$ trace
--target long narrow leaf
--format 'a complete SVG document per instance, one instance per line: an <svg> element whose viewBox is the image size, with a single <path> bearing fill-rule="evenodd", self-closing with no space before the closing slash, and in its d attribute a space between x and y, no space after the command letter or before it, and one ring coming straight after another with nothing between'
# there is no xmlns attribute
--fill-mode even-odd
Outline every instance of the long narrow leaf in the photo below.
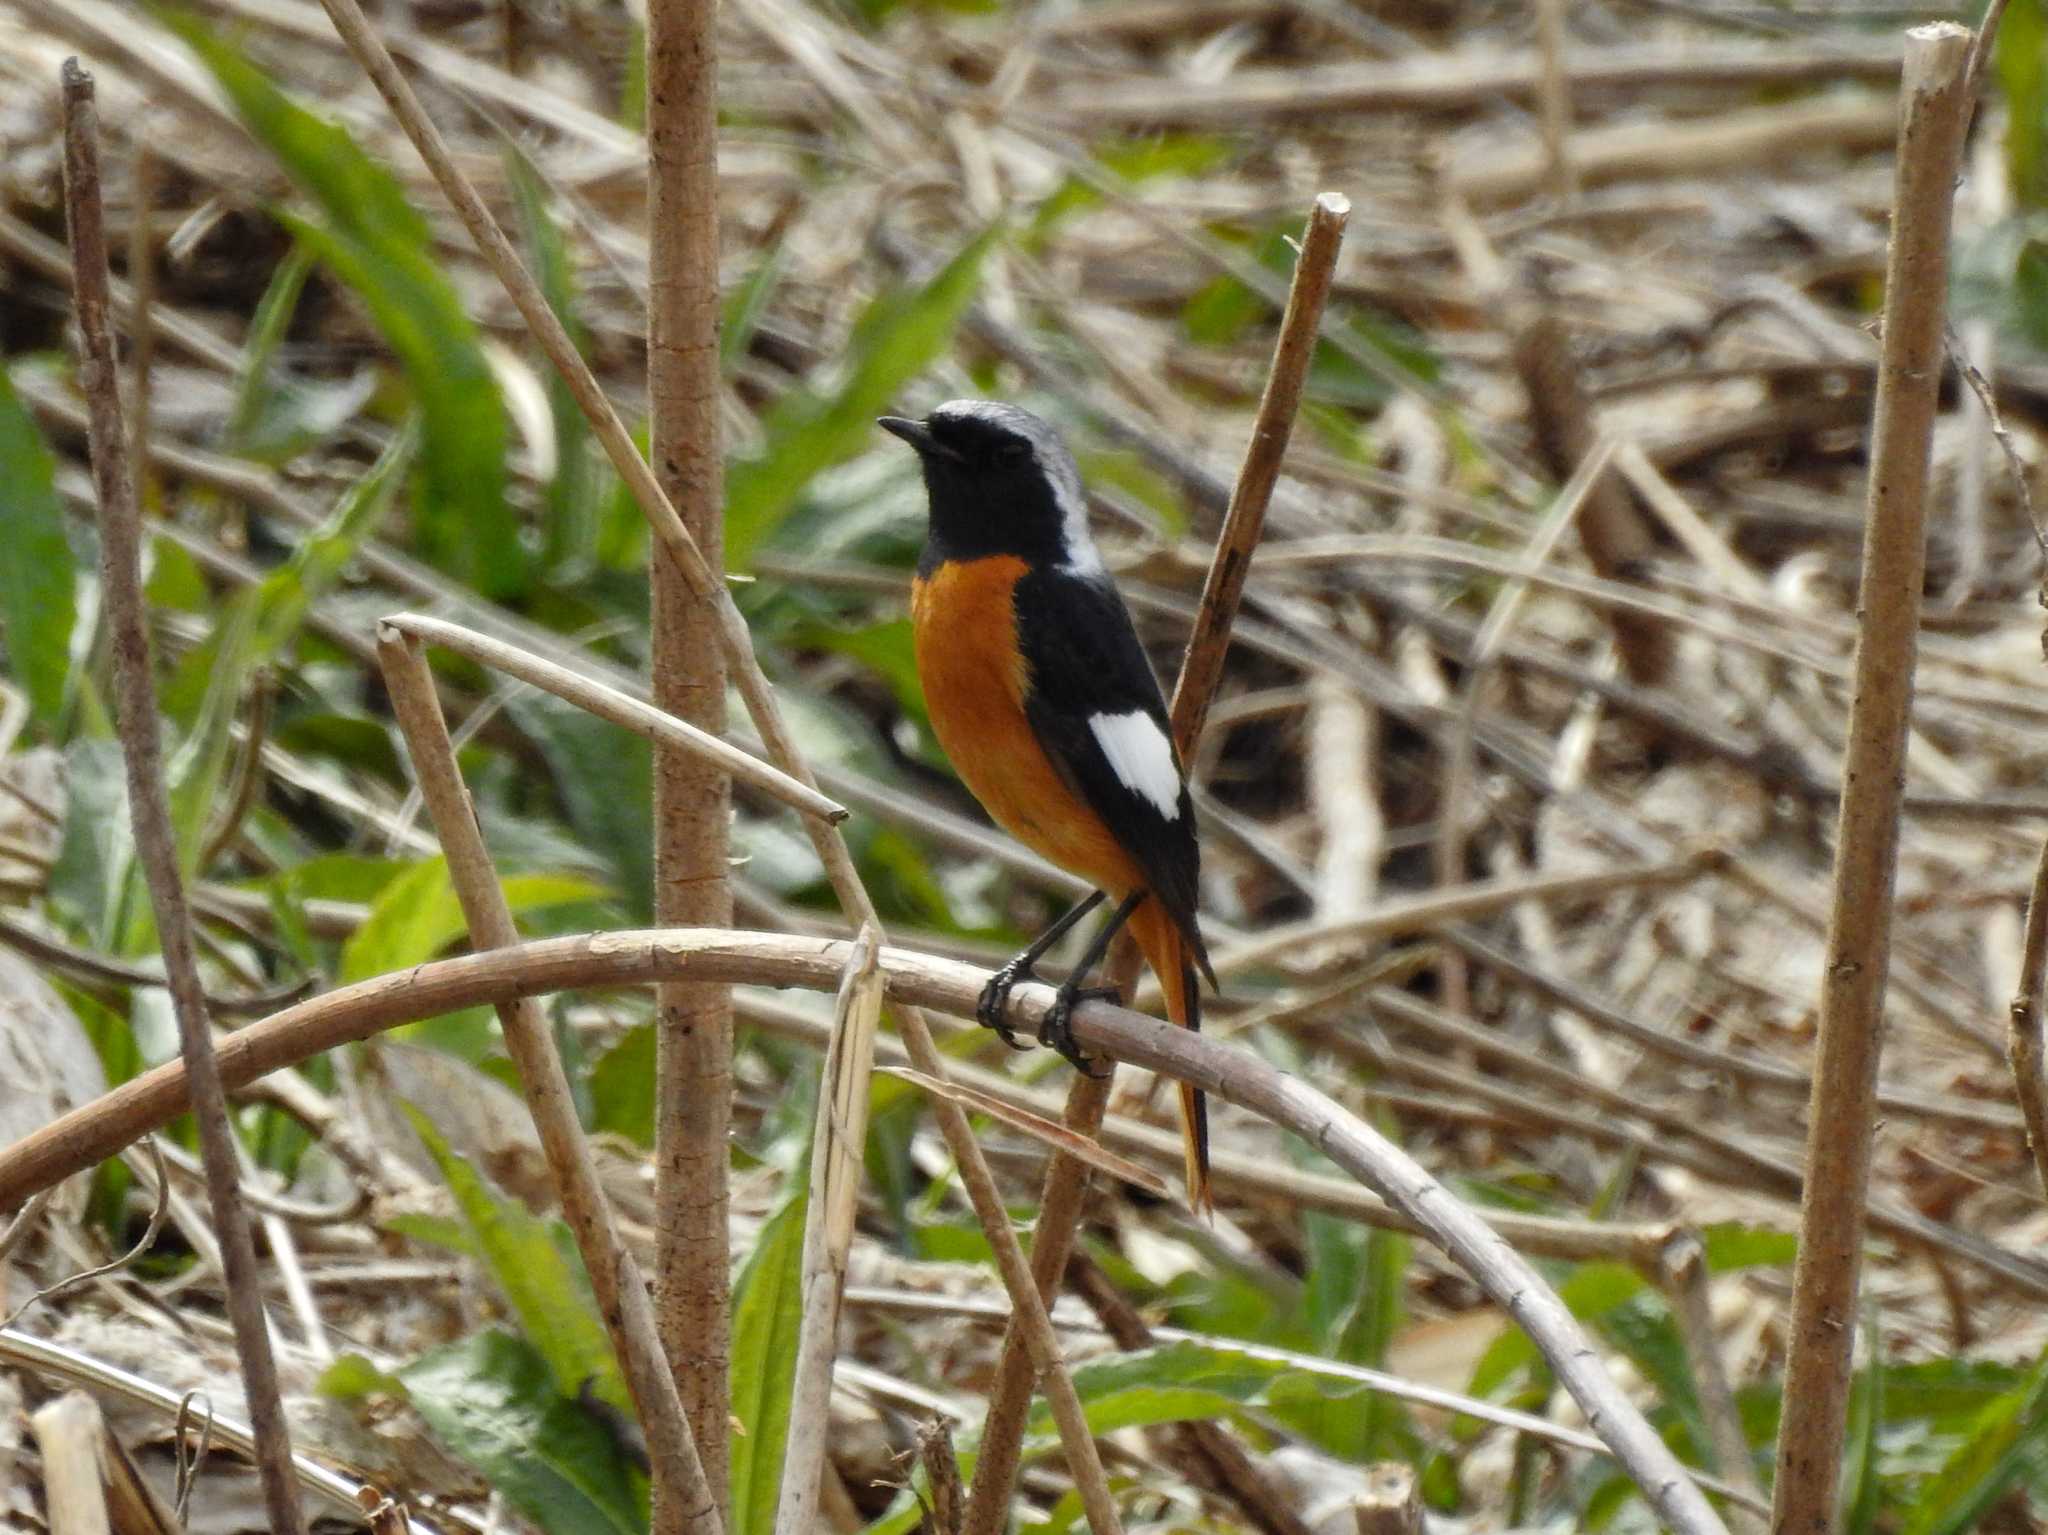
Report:
<svg viewBox="0 0 2048 1535"><path fill-rule="evenodd" d="M793 511L803 490L817 474L854 455L872 441L873 419L894 404L898 393L946 351L959 320L977 290L982 263L998 232L993 228L972 241L921 288L883 295L870 306L854 330L843 380L827 392L797 389L779 403L766 422L766 445L759 455L734 463L727 476L726 545L728 564L740 569Z"/></svg>
<svg viewBox="0 0 2048 1535"><path fill-rule="evenodd" d="M46 725L54 722L62 707L69 668L69 647L76 614L75 565L64 530L62 509L54 489L54 461L36 426L16 396L4 369L0 369L0 550L0 632L4 632L8 668L27 693L34 716Z"/></svg>
<svg viewBox="0 0 2048 1535"><path fill-rule="evenodd" d="M360 148L344 129L297 104L205 22L173 15L168 22L209 68L253 136L270 151L322 215L318 223L280 212L279 219L362 300L399 360L421 407L424 446L415 518L424 552L442 568L494 598L516 597L529 585L530 565L506 491L507 421L498 387L457 293L436 262L429 229L394 177Z"/></svg>
<svg viewBox="0 0 2048 1535"><path fill-rule="evenodd" d="M729 1535L772 1535L782 1461L788 1433L790 1403L799 1332L803 1230L807 1200L800 1195L784 1205L763 1227L756 1247L740 1275L733 1298L732 1403L737 1429L731 1440Z"/></svg>

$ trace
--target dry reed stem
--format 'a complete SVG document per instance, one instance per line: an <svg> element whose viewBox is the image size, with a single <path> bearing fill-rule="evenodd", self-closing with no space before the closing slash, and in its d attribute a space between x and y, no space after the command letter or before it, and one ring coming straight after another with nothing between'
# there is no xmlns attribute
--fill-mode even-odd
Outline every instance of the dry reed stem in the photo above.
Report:
<svg viewBox="0 0 2048 1535"><path fill-rule="evenodd" d="M81 352L78 378L89 405L89 447L99 514L102 587L135 846L151 900L203 1155L210 1208L220 1244L227 1306L256 1437L257 1461L267 1517L277 1535L299 1535L304 1526L292 1478L290 1443L262 1300L253 1238L240 1202L237 1144L228 1119L166 791L141 569L142 528L131 473L131 442L123 430L117 355L109 323L110 301L93 80L73 58L61 69L65 200Z"/></svg>
<svg viewBox="0 0 2048 1535"><path fill-rule="evenodd" d="M1300 1136L1348 1173L1379 1192L1422 1236L1436 1244L1523 1328L1665 1524L1685 1535L1723 1530L1688 1474L1601 1365L1599 1351L1547 1285L1506 1240L1401 1151L1320 1092L1239 1047L1121 1007L1091 1001L1074 1010L1075 1038L1087 1051L1186 1081ZM241 1084L315 1053L438 1013L569 989L647 984L670 978L834 991L844 972L852 942L716 929L656 929L541 940L412 967L323 994L222 1041L223 1077ZM94 1103L91 1115L74 1113L32 1134L0 1156L0 1198L13 1186L31 1193L93 1150L80 1136L103 1135L109 1120L159 1122L182 1109L183 1069L175 1063L135 1078ZM885 948L877 958L890 1002L921 1019L925 1007L963 1018L972 1016L988 971L910 950ZM1016 991L1011 1012L1020 1029L1036 1029L1054 1001L1054 987L1028 982Z"/></svg>
<svg viewBox="0 0 2048 1535"><path fill-rule="evenodd" d="M52 1535L113 1535L102 1471L102 1447L106 1431L100 1408L91 1396L75 1389L36 1409L30 1420L42 1466L48 1522Z"/></svg>
<svg viewBox="0 0 2048 1535"><path fill-rule="evenodd" d="M590 714L672 750L697 754L718 765L720 770L798 812L836 824L847 819L849 811L813 787L715 736L641 701L517 647L446 620L409 612L382 618L382 624L448 650L542 690Z"/></svg>
<svg viewBox="0 0 2048 1535"><path fill-rule="evenodd" d="M1544 65L1536 54L1474 56L1421 51L1400 59L1303 67L1244 69L1195 91L1181 81L1145 79L1052 98L1046 114L1068 127L1097 131L1115 126L1247 128L1256 123L1380 112L1403 113L1470 110L1502 95L1529 101L1540 89ZM1849 78L1883 81L1897 77L1897 50L1888 44L1807 48L1779 42L1767 50L1753 46L1668 48L1653 45L1580 51L1570 59L1566 77L1575 93L1664 86L1727 86L1746 93L1771 85L1821 84Z"/></svg>
<svg viewBox="0 0 2048 1535"><path fill-rule="evenodd" d="M1943 365L1950 223L1963 139L1971 104L1963 89L1971 32L1946 22L1908 31L1899 105L1898 155L1860 590L1861 632L1856 653L1807 1145L1807 1178L1796 1267L1772 1526L1782 1535L1818 1535L1834 1526L1853 1343L1892 920L1905 756L1925 559L1925 525L1931 441Z"/></svg>
<svg viewBox="0 0 2048 1535"><path fill-rule="evenodd" d="M554 1182L648 1440L651 1473L664 1490L665 1506L683 1530L719 1535L724 1526L676 1383L669 1373L648 1289L615 1227L543 1009L535 998L506 999L498 1008L502 1031ZM519 939L458 766L420 638L380 624L377 649L394 712L407 743L423 800L439 834L448 869L478 951L514 946Z"/></svg>
<svg viewBox="0 0 2048 1535"><path fill-rule="evenodd" d="M2044 1016L2048 1016L2048 998L2044 998L2044 988L2048 988L2048 843L2044 843L2028 902L2018 989L2009 1007L2008 1055L2029 1145L2044 1193L2048 1193L2048 1038L2044 1038Z"/></svg>
<svg viewBox="0 0 2048 1535"><path fill-rule="evenodd" d="M648 274L647 337L650 453L656 476L710 569L723 565L723 472L720 425L716 4L709 0L649 0L645 13ZM655 1289L663 1337L708 1469L721 1519L728 1517L730 1318L729 1181L733 1027L730 996L718 988L664 986L657 993ZM658 743L654 755L654 915L665 925L722 925L733 920L729 870L730 779L705 758ZM691 584L668 558L651 558L651 680L655 707L713 735L726 728L726 670L713 607L693 598ZM657 1498L653 1528L660 1535L671 1526Z"/></svg>
<svg viewBox="0 0 2048 1535"><path fill-rule="evenodd" d="M856 936L841 981L831 1036L822 1061L814 1126L802 1258L799 1338L791 1391L791 1407L775 1526L776 1535L810 1535L818 1523L822 1475L830 1426L829 1409L846 1270L850 1258L862 1169L876 1033L882 1000L882 985L876 963L880 935L871 923Z"/></svg>
<svg viewBox="0 0 2048 1535"><path fill-rule="evenodd" d="M63 1344L8 1329L0 1329L0 1363L48 1378L69 1381L89 1389L95 1396L119 1398L176 1422L187 1400L180 1395ZM359 1517L363 1486L303 1457L294 1456L293 1471L302 1489L321 1495L349 1518ZM255 1440L249 1426L208 1411L206 1434L237 1454L253 1457ZM440 1531L409 1523L409 1535L440 1535Z"/></svg>
<svg viewBox="0 0 2048 1535"><path fill-rule="evenodd" d="M1578 197L1580 189L1570 150L1570 131L1573 118L1572 89L1565 56L1567 29L1566 0L1538 0L1536 8L1540 70L1537 92L1544 150L1552 195L1567 204Z"/></svg>
<svg viewBox="0 0 2048 1535"><path fill-rule="evenodd" d="M1755 1508L1744 1508L1735 1522L1739 1531L1762 1530L1768 1502L1742 1422L1713 1321L1705 1247L1698 1232L1688 1229L1674 1235L1661 1256L1656 1276L1671 1308L1673 1320L1691 1362L1701 1410L1710 1435L1718 1470L1724 1479L1745 1490L1754 1500Z"/></svg>
<svg viewBox="0 0 2048 1535"><path fill-rule="evenodd" d="M337 31L375 84L593 428L593 432L649 522L658 543L686 577L693 595L717 614L717 642L771 759L788 774L815 786L755 655L744 619L634 444L623 423L475 188L456 166L441 136L354 0L321 0ZM955 1105L939 1099L933 1110L1005 1283L1026 1323L1035 1360L1048 1377L1048 1399L1093 1528L1101 1535L1119 1528L1097 1452L1059 1350L1059 1344L967 1115ZM834 828L807 821L807 830L842 908L857 921L877 920L847 846ZM947 1073L920 1012L910 1007L899 1012L899 1027L919 1070L942 1080Z"/></svg>
<svg viewBox="0 0 2048 1535"><path fill-rule="evenodd" d="M1240 472L1230 497L1170 706L1171 734L1181 762L1191 762L1229 646L1230 631L1291 435L1349 214L1348 199L1325 192L1312 205L1264 392ZM963 1526L963 1535L996 1535L1004 1526L1020 1459L1031 1381L1023 1342L1014 1324L1005 1333ZM1056 1153L1046 1171L1032 1251L1032 1275L1041 1296L1051 1297L1072 1250L1090 1173L1084 1162ZM1078 1134L1093 1136L1101 1124L1110 1097L1110 1078L1082 1075L1073 1082L1061 1123ZM1126 992L1136 969L1128 952L1120 949L1111 977Z"/></svg>

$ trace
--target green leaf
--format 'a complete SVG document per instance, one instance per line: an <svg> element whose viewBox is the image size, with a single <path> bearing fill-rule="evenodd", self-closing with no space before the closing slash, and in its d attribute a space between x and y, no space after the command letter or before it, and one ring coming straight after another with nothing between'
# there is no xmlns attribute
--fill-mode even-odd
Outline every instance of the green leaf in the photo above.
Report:
<svg viewBox="0 0 2048 1535"><path fill-rule="evenodd" d="M651 747L644 739L551 696L524 689L508 700L507 711L539 747L580 844L612 874L616 893L632 919L645 920L652 914L653 769Z"/></svg>
<svg viewBox="0 0 2048 1535"><path fill-rule="evenodd" d="M0 636L4 636L9 671L26 691L34 717L46 726L53 725L62 711L76 611L74 558L65 533L62 507L54 488L54 460L25 407L20 402L4 369L0 369L0 550Z"/></svg>
<svg viewBox="0 0 2048 1535"><path fill-rule="evenodd" d="M873 444L875 417L887 411L901 391L947 351L959 320L978 289L982 264L999 231L993 227L969 243L921 289L888 292L870 303L850 338L843 375L834 388L820 391L799 387L783 398L767 416L763 451L730 466L726 484L726 554L729 567L740 570L785 521L813 477Z"/></svg>
<svg viewBox="0 0 2048 1535"><path fill-rule="evenodd" d="M2027 241L2019 250L2013 275L2013 297L2016 316L2025 334L2037 349L2048 351L2048 240L2036 238Z"/></svg>
<svg viewBox="0 0 2048 1535"><path fill-rule="evenodd" d="M66 753L67 800L63 833L48 885L52 902L102 951L113 949L124 926L135 866L124 763L118 743L108 740L77 740Z"/></svg>
<svg viewBox="0 0 2048 1535"><path fill-rule="evenodd" d="M1701 1235L1709 1271L1718 1274L1746 1268L1784 1266L1795 1262L1798 1238L1791 1232L1726 1221L1702 1228Z"/></svg>
<svg viewBox="0 0 2048 1535"><path fill-rule="evenodd" d="M436 856L420 862L384 886L364 923L349 940L342 953L339 980L345 984L428 961L468 929L444 859ZM506 876L500 883L506 902L514 913L554 905L594 899L604 894L603 887L574 876L543 874Z"/></svg>
<svg viewBox="0 0 2048 1535"><path fill-rule="evenodd" d="M200 699L192 725L168 764L171 809L183 873L194 876L207 826L218 802L232 752L232 728L248 678L258 669L269 664L293 642L311 606L335 586L349 562L382 521L417 438L409 428L399 433L378 460L343 494L324 523L299 544L288 561L232 600L206 643L189 653L165 694L166 708L175 715L188 713L184 700Z"/></svg>
<svg viewBox="0 0 2048 1535"><path fill-rule="evenodd" d="M281 211L278 216L300 242L360 297L407 375L422 412L424 450L413 516L423 550L441 568L495 600L516 597L529 586L530 565L506 488L507 423L501 396L474 327L436 257L429 228L397 179L362 150L344 129L294 102L218 33L212 22L172 14L167 21L208 67L252 135L274 156L323 216L317 224Z"/></svg>
<svg viewBox="0 0 2048 1535"><path fill-rule="evenodd" d="M375 1394L402 1396L406 1394L403 1381L379 1368L361 1354L350 1352L339 1355L318 1378L314 1387L318 1394L337 1399L357 1399Z"/></svg>
<svg viewBox="0 0 2048 1535"><path fill-rule="evenodd" d="M589 1076L593 1132L616 1134L650 1150L654 1142L653 1091L655 1076L656 1030L652 1024L642 1024L628 1030L596 1063Z"/></svg>
<svg viewBox="0 0 2048 1535"><path fill-rule="evenodd" d="M801 1194L787 1202L766 1224L736 1283L733 1300L731 1394L738 1430L731 1438L729 1535L772 1535L789 1421L800 1318L803 1229L808 1199Z"/></svg>
<svg viewBox="0 0 2048 1535"><path fill-rule="evenodd" d="M2044 1357L2020 1386L1999 1396L1980 1412L1972 1429L1936 1475L1923 1485L1903 1524L1903 1535L1958 1535L1976 1528L1987 1509L2002 1496L2023 1468L2027 1456L2048 1434L2048 1355Z"/></svg>
<svg viewBox="0 0 2048 1535"><path fill-rule="evenodd" d="M574 1397L588 1387L596 1396L624 1411L631 1411L631 1398L601 1322L589 1297L588 1283L562 1222L537 1218L520 1205L495 1194L464 1158L453 1152L425 1115L407 1104L407 1117L436 1164L490 1271L530 1341L547 1364L563 1397Z"/></svg>
<svg viewBox="0 0 2048 1535"><path fill-rule="evenodd" d="M549 1535L644 1535L646 1522L612 1437L591 1417L557 1392L546 1362L531 1346L508 1332L490 1330L435 1351L404 1367L398 1374L412 1402L437 1438L454 1454L481 1473L492 1488Z"/></svg>
<svg viewBox="0 0 2048 1535"><path fill-rule="evenodd" d="M601 480L589 424L557 369L546 368L544 375L555 448L555 466L544 494L543 559L548 569L561 575L579 575L588 570L594 558ZM588 334L578 315L574 265L561 230L550 209L547 190L528 157L516 143L507 142L502 154L519 219L528 262L549 306L581 355L588 355Z"/></svg>
<svg viewBox="0 0 2048 1535"><path fill-rule="evenodd" d="M2048 207L2048 5L2041 0L2015 0L2007 8L2000 23L1994 51L1995 67L2008 112L2006 155L2009 184L2016 204L2023 210Z"/></svg>
<svg viewBox="0 0 2048 1535"><path fill-rule="evenodd" d="M1885 1417L1883 1339L1874 1304L1865 1307L1863 1332L1870 1363L1853 1381L1844 1436L1846 1465L1843 1479L1847 1502L1843 1525L1846 1535L1871 1535L1881 1510L1879 1429Z"/></svg>

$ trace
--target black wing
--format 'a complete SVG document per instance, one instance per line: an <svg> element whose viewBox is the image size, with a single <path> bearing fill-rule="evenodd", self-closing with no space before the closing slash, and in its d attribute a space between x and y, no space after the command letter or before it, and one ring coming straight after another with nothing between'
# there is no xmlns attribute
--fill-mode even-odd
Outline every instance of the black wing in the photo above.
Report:
<svg viewBox="0 0 2048 1535"><path fill-rule="evenodd" d="M1149 885L1208 969L1197 923L1199 856L1192 805L1176 753L1177 813L1169 817L1152 798L1128 783L1105 753L1093 721L1140 712L1154 723L1171 750L1171 733L1165 702L1122 599L1106 578L1041 566L1018 582L1013 597L1019 645L1032 673L1025 711L1038 741L1056 767L1133 856Z"/></svg>

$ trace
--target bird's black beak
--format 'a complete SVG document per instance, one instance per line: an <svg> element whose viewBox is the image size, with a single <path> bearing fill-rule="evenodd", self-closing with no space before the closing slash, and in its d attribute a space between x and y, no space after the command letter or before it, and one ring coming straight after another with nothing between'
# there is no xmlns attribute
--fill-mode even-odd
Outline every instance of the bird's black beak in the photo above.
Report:
<svg viewBox="0 0 2048 1535"><path fill-rule="evenodd" d="M962 458L958 451L941 442L925 423L902 417L885 416L878 419L877 424L913 447L922 459L936 458L957 461Z"/></svg>
<svg viewBox="0 0 2048 1535"><path fill-rule="evenodd" d="M928 425L911 419L892 416L883 416L876 422L881 428L904 441L918 451L921 456L934 450L937 445Z"/></svg>

